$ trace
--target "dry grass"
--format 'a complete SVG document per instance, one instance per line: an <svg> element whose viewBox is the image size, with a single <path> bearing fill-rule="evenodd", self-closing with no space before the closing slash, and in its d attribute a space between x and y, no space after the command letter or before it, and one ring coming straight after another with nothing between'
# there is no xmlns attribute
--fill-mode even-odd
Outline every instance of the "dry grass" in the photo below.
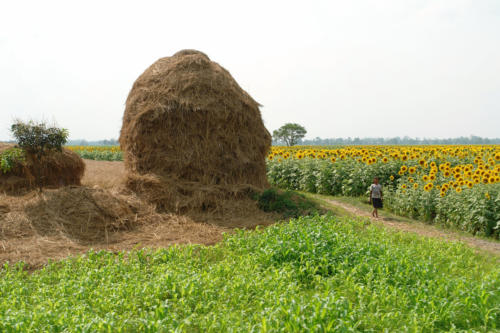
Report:
<svg viewBox="0 0 500 333"><path fill-rule="evenodd" d="M104 189L108 189L117 188L121 186L125 178L125 171L124 164L121 162L95 161L93 160L85 160L86 167L86 171L81 181L83 186L91 187L98 186Z"/></svg>

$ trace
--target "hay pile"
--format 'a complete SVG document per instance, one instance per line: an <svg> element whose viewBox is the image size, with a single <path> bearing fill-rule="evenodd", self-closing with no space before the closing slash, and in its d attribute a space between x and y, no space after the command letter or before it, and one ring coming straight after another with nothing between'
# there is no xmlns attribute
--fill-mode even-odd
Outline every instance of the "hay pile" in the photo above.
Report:
<svg viewBox="0 0 500 333"><path fill-rule="evenodd" d="M89 242L104 239L109 232L115 232L119 230L131 230L138 222L141 205L138 201L131 202L124 197L104 189L70 186L53 191L47 191L40 197L36 197L23 208L29 219L31 225L38 235L53 235L59 233L82 242Z"/></svg>
<svg viewBox="0 0 500 333"><path fill-rule="evenodd" d="M66 186L58 189L48 189L40 193L32 191L20 196L1 197L6 199L4 204L0 206L0 240L37 236L46 237L61 236L83 244L104 241L109 235L118 231L131 230L146 220L155 219L158 215L153 213L152 208L132 196L123 195L118 192L104 189L97 187L92 188L81 186Z"/></svg>
<svg viewBox="0 0 500 333"><path fill-rule="evenodd" d="M41 178L42 182L45 187L59 187L69 185L79 185L85 169L85 165L82 159L75 153L64 148L62 152L52 152L48 155L43 157L40 170ZM10 171L6 173L0 172L0 191L8 193L18 193L35 188L37 186L35 178L36 172L32 159L27 158L24 163L19 163ZM15 145L0 143L0 153L15 146Z"/></svg>
<svg viewBox="0 0 500 333"><path fill-rule="evenodd" d="M135 192L141 194L161 208L181 212L193 209L210 210L219 208L221 200L246 196L252 190L268 187L265 159L271 143L271 136L264 126L258 104L238 85L229 72L200 52L193 50L183 50L170 57L161 58L147 69L135 82L127 99L120 137L121 148L124 152L125 164L129 172L127 186Z"/></svg>

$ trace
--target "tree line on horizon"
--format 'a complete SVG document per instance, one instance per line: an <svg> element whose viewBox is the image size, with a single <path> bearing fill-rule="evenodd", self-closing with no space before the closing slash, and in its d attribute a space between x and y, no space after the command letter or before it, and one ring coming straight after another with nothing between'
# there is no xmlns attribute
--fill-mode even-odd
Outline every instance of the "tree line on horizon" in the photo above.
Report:
<svg viewBox="0 0 500 333"><path fill-rule="evenodd" d="M376 138L361 138L357 137L353 138L323 138L317 137L313 139L305 139L299 140L297 144L302 145L386 145L448 145L475 144L479 145L500 144L500 138L486 138L475 136L437 139L439 138L411 138L407 136L403 137L384 138L382 137ZM90 141L83 139L77 140L69 140L67 145L80 145L84 146L88 145L103 146L108 146L119 145L118 139L109 139ZM273 139L272 145L285 145L285 143L278 140Z"/></svg>
<svg viewBox="0 0 500 333"><path fill-rule="evenodd" d="M362 146L375 145L496 145L500 144L500 138L484 138L472 135L468 137L464 136L453 138L446 138L442 139L434 138L411 138L407 136L403 137L383 138L350 138L328 138L324 139L319 137L312 139L302 139L298 141L297 145L312 146L353 146L358 145ZM286 145L284 141L273 139L273 146L282 146Z"/></svg>
<svg viewBox="0 0 500 333"><path fill-rule="evenodd" d="M474 144L479 145L500 144L500 138L490 139L472 135L468 137L447 138L443 139L433 138L412 138L408 136L387 138L380 137L372 138L361 138L357 137L353 138L329 138L323 139L319 137L312 139L303 139L308 132L302 125L295 123L286 123L278 129L273 131L272 140L272 144L281 146L308 145L334 146L343 145L461 145Z"/></svg>
<svg viewBox="0 0 500 333"><path fill-rule="evenodd" d="M475 144L479 145L500 144L500 138L485 138L472 135L468 137L463 136L454 138L412 138L407 136L403 137L381 138L383 137L375 138L361 138L357 137L353 138L350 137L346 138L328 138L324 139L319 137L312 139L301 140L299 144L304 145L460 145Z"/></svg>
<svg viewBox="0 0 500 333"><path fill-rule="evenodd" d="M119 143L117 139L111 138L113 139L109 139L99 140L90 141L83 139L79 139L69 140L67 144L67 145L72 146L114 146L119 145Z"/></svg>
<svg viewBox="0 0 500 333"><path fill-rule="evenodd" d="M297 145L322 145L326 146L347 145L460 145L475 144L479 145L500 144L500 138L484 138L477 136L450 138L439 139L435 138L412 138L405 136L406 137L380 138L350 138L324 138L317 137L313 139L303 139L298 141ZM75 139L73 140L68 140L67 145L72 146L112 146L119 145L118 139L91 140L79 139ZM279 140L273 139L272 145L285 145L285 143Z"/></svg>

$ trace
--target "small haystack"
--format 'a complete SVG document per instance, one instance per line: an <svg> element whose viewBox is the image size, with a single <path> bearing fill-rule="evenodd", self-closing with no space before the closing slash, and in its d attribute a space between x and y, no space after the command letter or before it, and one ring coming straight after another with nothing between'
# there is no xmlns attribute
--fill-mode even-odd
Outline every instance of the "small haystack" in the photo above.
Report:
<svg viewBox="0 0 500 333"><path fill-rule="evenodd" d="M238 85L229 72L200 52L193 50L183 50L170 57L161 58L151 66L136 80L128 97L119 141L124 154L126 167L129 172L128 186L136 192L144 194L162 208L178 211L195 208L204 210L214 208L219 200L248 193L249 188L264 188L268 186L265 159L271 143L271 136L264 126L258 104Z"/></svg>
<svg viewBox="0 0 500 333"><path fill-rule="evenodd" d="M120 230L129 230L137 223L140 204L135 201L130 202L120 195L103 189L72 186L68 186L55 190L46 191L41 199L37 197L31 202L27 203L24 209L32 226L38 235L53 235L59 233L82 242L89 242L104 239L108 232L114 232Z"/></svg>
<svg viewBox="0 0 500 333"><path fill-rule="evenodd" d="M69 185L79 185L85 169L85 165L82 159L75 153L64 148L62 152L52 152L47 156L43 157L41 165L40 172L42 182L44 187L59 187ZM15 165L12 170L6 173L0 172L0 191L10 193L17 193L37 187L35 178L36 172L32 161L28 158L24 163ZM0 154L8 149L15 147L16 145L0 143Z"/></svg>

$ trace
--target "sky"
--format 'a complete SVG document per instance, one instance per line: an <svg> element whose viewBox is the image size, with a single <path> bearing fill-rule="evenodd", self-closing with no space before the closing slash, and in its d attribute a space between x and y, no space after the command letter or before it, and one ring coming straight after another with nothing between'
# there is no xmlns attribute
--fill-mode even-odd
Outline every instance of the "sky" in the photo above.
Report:
<svg viewBox="0 0 500 333"><path fill-rule="evenodd" d="M400 136L442 138L475 135L485 137L500 137L500 0L475 0L293 1L146 1L92 1L50 1L0 0L0 140L12 139L9 129L14 119L47 121L68 129L71 139L96 140L118 138L126 99L135 79L156 60L187 48L200 50L229 71L244 90L262 105L261 111L264 122L270 132L289 122L299 123L309 131L306 138L353 137L389 137Z"/></svg>

